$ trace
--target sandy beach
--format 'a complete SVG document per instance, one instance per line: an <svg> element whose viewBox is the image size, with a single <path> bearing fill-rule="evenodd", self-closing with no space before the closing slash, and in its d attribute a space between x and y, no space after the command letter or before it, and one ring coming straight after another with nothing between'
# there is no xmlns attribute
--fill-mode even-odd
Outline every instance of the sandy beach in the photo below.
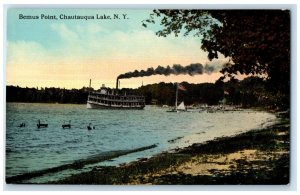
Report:
<svg viewBox="0 0 300 195"><path fill-rule="evenodd" d="M205 184L287 184L289 183L290 127L289 120L285 119L281 119L278 123L264 129L254 130L231 137L224 137L203 143L199 144L194 144L188 147L167 152L157 155L148 159L144 158L134 162L117 166L105 167L100 166L95 168L89 172L76 175L54 183L59 184L105 184L128 185L136 185L145 184L149 185L194 184L198 185Z"/></svg>

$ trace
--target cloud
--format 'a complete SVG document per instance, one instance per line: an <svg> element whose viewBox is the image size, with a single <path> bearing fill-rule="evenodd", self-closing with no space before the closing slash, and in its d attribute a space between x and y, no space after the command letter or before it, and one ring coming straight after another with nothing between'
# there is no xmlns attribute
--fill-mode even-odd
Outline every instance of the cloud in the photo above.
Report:
<svg viewBox="0 0 300 195"><path fill-rule="evenodd" d="M76 33L71 30L63 23L54 23L52 24L51 25L51 29L58 33L64 42L65 41L71 41L69 42L77 41L79 37L78 37L77 33Z"/></svg>
<svg viewBox="0 0 300 195"><path fill-rule="evenodd" d="M17 65L19 64L23 64L27 62L33 63L37 63L41 65L45 63L44 62L49 60L49 59L46 54L47 52L45 48L40 44L36 42L28 41L18 41L16 42L7 42L7 60L9 64Z"/></svg>
<svg viewBox="0 0 300 195"><path fill-rule="evenodd" d="M156 36L154 32L147 29L139 30L128 29L127 31L111 30L98 23L90 23L81 25L77 25L66 23L54 23L49 26L53 36L58 38L55 43L55 47L46 47L44 43L40 43L33 41L9 41L7 49L7 71L8 69L7 80L14 81L18 77L20 81L32 78L37 78L44 82L47 80L51 83L55 81L63 83L64 81L79 80L85 81L91 78L110 80L114 80L119 74L137 69L141 70L150 67L164 66L176 64L180 64L187 65L193 63L200 63L205 64L207 61L207 54L200 50L200 39L193 37L169 37L165 38Z"/></svg>
<svg viewBox="0 0 300 195"><path fill-rule="evenodd" d="M64 53L64 55L80 55L84 58L86 56L101 56L103 57L114 56L121 59L133 56L138 60L142 58L166 58L162 53L173 57L175 64L178 58L202 58L202 60L206 60L206 54L200 50L200 43L198 39L193 37L178 38L170 37L165 38L156 36L154 32L146 29L141 31L134 30L122 31L118 30L110 31L99 24L92 23L85 25L68 26L63 23L51 24L52 30L59 35L60 39L56 49Z"/></svg>

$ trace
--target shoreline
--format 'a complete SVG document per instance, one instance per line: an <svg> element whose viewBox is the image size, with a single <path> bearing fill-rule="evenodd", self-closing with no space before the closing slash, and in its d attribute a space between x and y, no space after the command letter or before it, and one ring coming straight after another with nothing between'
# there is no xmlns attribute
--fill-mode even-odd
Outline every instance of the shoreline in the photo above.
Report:
<svg viewBox="0 0 300 195"><path fill-rule="evenodd" d="M100 166L96 167L91 171L74 175L56 182L50 182L46 184L81 184L130 185L149 184L151 185L194 184L198 185L205 184L213 185L218 184L280 184L284 185L289 183L290 145L290 123L289 119L282 119L267 128L251 130L247 132L228 137L223 137L202 143L196 144L183 148L176 149L172 151L164 152L149 158L143 158L139 160L118 166Z"/></svg>

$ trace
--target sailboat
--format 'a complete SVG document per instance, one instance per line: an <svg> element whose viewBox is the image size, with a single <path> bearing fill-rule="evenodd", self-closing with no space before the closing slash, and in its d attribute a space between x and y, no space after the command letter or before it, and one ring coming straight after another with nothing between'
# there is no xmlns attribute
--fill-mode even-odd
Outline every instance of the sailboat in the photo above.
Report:
<svg viewBox="0 0 300 195"><path fill-rule="evenodd" d="M185 106L183 101L178 105L177 106L178 96L178 89L185 90L186 90L183 86L177 83L176 84L176 95L175 104L175 108L171 109L173 110L169 110L166 112L178 112L187 111L186 107Z"/></svg>
<svg viewBox="0 0 300 195"><path fill-rule="evenodd" d="M177 110L182 111L186 111L187 110L184 104L184 102L182 102L178 105Z"/></svg>

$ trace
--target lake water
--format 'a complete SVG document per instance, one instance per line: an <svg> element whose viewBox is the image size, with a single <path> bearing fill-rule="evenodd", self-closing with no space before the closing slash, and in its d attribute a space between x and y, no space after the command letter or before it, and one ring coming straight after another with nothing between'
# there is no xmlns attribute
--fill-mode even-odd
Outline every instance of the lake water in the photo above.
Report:
<svg viewBox="0 0 300 195"><path fill-rule="evenodd" d="M74 161L88 158L92 156L122 150L128 150L158 144L155 148L118 157L110 161L101 162L100 165L115 165L132 161L142 157L149 157L159 153L179 147L183 147L213 139L217 137L228 136L269 125L277 119L273 114L248 110L229 112L219 112L215 113L197 112L171 113L166 112L167 109L153 106L146 106L144 110L108 110L86 109L86 105L56 104L9 103L6 103L6 177L18 175L34 171L46 169L74 162ZM54 175L32 180L32 182L44 181L57 179L59 177ZM72 129L62 129L61 124L71 119ZM42 122L48 123L48 128L37 128L38 119ZM96 128L91 130L86 130L89 123ZM26 126L22 128L18 127L22 122L26 122Z"/></svg>

